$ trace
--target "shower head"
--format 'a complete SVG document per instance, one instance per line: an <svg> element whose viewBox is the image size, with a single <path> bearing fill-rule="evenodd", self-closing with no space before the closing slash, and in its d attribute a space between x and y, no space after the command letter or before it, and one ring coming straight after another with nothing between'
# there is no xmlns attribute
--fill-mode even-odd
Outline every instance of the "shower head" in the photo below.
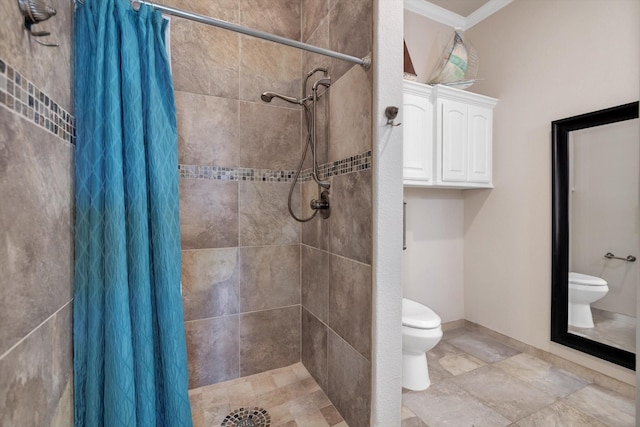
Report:
<svg viewBox="0 0 640 427"><path fill-rule="evenodd" d="M329 77L318 80L314 83L312 87L312 90L315 91L317 90L318 86L323 86L328 88L331 84L331 78Z"/></svg>
<svg viewBox="0 0 640 427"><path fill-rule="evenodd" d="M302 104L304 100L299 100L295 98L287 96L272 92L264 92L261 96L261 100L266 103L270 103L274 97L288 102L294 104L300 105Z"/></svg>

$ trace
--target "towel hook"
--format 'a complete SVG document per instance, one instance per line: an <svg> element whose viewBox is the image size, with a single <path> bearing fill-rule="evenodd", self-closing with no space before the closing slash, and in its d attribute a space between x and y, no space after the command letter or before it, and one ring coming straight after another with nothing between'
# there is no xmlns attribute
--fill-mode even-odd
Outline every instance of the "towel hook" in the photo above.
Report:
<svg viewBox="0 0 640 427"><path fill-rule="evenodd" d="M24 26L31 36L38 37L50 36L50 33L45 31L34 31L31 26L48 19L57 14L57 10L44 4L43 0L17 0L20 10L24 17ZM58 47L58 43L52 43L42 42L35 38L36 42L44 46L51 47Z"/></svg>
<svg viewBox="0 0 640 427"><path fill-rule="evenodd" d="M394 106L387 106L385 110L385 115L387 119L386 125L387 125L394 127L399 126L403 123L394 123L394 121L398 114L399 110L399 108Z"/></svg>

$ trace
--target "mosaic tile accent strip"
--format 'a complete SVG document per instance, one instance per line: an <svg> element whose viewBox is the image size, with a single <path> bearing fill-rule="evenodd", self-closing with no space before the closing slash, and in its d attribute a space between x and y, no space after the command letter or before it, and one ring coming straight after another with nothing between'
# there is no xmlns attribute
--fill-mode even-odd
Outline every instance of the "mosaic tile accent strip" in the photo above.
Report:
<svg viewBox="0 0 640 427"><path fill-rule="evenodd" d="M254 181L277 182L292 182L296 171L284 171L264 169L255 169L238 167L234 168L214 166L198 165L190 165L178 164L179 176L182 178L218 180L227 181Z"/></svg>
<svg viewBox="0 0 640 427"><path fill-rule="evenodd" d="M69 143L75 144L75 117L61 107L54 101L3 59L0 57L0 104Z"/></svg>
<svg viewBox="0 0 640 427"><path fill-rule="evenodd" d="M296 171L290 170L277 170L211 166L178 164L178 169L180 178L191 179L203 179L227 181L253 181L276 182L290 183L294 180ZM341 160L320 165L318 168L318 174L320 179L325 179L334 176L339 176L364 170L371 169L371 150L363 153ZM302 182L310 181L312 169L310 168L301 172L299 181Z"/></svg>

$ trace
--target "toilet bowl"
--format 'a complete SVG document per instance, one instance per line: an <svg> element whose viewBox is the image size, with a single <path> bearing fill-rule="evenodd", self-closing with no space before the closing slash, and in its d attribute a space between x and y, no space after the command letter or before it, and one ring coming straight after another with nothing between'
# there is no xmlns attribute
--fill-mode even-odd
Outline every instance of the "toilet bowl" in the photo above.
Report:
<svg viewBox="0 0 640 427"><path fill-rule="evenodd" d="M417 302L403 298L402 305L402 336L403 370L402 386L410 390L424 390L428 388L430 383L427 361L425 353L436 345L442 337L441 318L431 309Z"/></svg>
<svg viewBox="0 0 640 427"><path fill-rule="evenodd" d="M604 297L609 290L606 281L601 278L579 273L569 272L569 295L568 318L568 325L583 328L593 328L594 324L590 305Z"/></svg>

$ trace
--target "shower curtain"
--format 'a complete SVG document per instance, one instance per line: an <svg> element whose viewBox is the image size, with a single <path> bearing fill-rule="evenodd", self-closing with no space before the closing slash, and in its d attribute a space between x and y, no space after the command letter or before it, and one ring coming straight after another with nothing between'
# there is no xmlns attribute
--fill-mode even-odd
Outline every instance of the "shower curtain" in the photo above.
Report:
<svg viewBox="0 0 640 427"><path fill-rule="evenodd" d="M181 262L179 226L176 116L172 82L164 42L164 26L161 14L144 5L136 12L127 0L85 0L76 2L75 27L75 107L77 130L75 158L76 172L76 213L74 303L74 367L75 425L88 427L145 426L192 426L188 393L186 348L180 287Z"/></svg>

